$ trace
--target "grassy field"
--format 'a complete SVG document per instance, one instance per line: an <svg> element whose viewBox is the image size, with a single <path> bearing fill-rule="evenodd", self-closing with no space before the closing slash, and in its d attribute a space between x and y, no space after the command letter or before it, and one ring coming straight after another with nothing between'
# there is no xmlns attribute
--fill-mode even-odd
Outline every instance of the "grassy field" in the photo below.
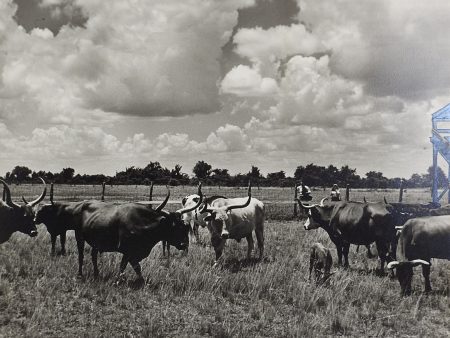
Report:
<svg viewBox="0 0 450 338"><path fill-rule="evenodd" d="M336 263L336 252L324 231L320 230L306 232L300 222L268 220L266 224L266 258L261 262L245 260L246 242L229 241L225 250L225 260L222 268L212 268L214 257L207 232L201 229L202 240L206 245L191 244L188 254L174 250L171 259L162 258L161 246L157 245L142 265L146 285L138 289L133 287L134 273L129 266L126 271L128 280L123 285L115 285L120 257L118 253L104 253L99 258L100 278L96 282L93 278L89 250L85 254L85 280L76 279L77 265L76 245L73 236L68 237L68 256L50 258L50 240L44 226L40 226L37 239L15 233L10 241L0 246L0 337L30 336L72 337L77 336L115 337L202 336L226 337L231 336L265 336L270 337L293 336L320 337L332 335L355 336L429 336L442 337L450 335L450 262L433 260L431 280L434 291L430 294L422 294L423 280L419 268L415 269L412 297L400 298L398 281L375 275L377 259L367 260L364 249L357 253L352 245L350 257L351 269L345 270L334 266L335 273L331 278L329 285L317 287L308 281L309 247L316 241L321 242L332 249L333 258Z"/></svg>

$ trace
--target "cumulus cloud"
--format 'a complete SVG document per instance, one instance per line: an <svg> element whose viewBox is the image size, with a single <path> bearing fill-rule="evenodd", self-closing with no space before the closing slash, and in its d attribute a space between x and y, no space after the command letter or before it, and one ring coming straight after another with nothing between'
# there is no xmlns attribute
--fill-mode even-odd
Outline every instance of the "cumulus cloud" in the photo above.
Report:
<svg viewBox="0 0 450 338"><path fill-rule="evenodd" d="M278 90L278 85L274 79L268 77L262 78L258 71L245 65L238 65L228 72L221 83L221 89L223 93L246 97L254 96L275 95Z"/></svg>
<svg viewBox="0 0 450 338"><path fill-rule="evenodd" d="M220 77L219 59L222 45L226 43L237 20L237 9L252 4L251 0L222 2L193 0L185 2L175 1L137 1L132 7L128 3L78 0L76 4L88 17L85 28L63 26L56 37L47 29L34 28L29 34L12 20L16 7L10 2L2 2L1 35L3 39L0 46L2 78L0 89L0 97L14 95L30 101L42 118L63 120L74 124L76 119L90 116L91 111L113 112L124 115L161 116L175 116L213 112L220 109L217 82ZM42 6L54 6L73 7L74 1L43 1Z"/></svg>

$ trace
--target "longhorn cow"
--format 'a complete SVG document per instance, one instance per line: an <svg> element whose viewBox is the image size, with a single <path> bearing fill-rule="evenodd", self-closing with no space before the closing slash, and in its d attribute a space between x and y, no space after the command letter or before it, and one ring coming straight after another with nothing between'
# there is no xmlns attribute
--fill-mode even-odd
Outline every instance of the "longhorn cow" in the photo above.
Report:
<svg viewBox="0 0 450 338"><path fill-rule="evenodd" d="M95 278L99 273L97 262L98 252L118 252L123 254L119 271L121 278L128 263L132 266L138 277L137 281L143 282L143 279L139 262L150 254L151 250L158 242L163 240L181 250L185 249L189 246L188 227L181 219L182 214L190 211L198 207L202 201L201 185L198 186L198 193L200 197L199 203L191 208L183 208L173 212L168 212L163 210L169 199L170 195L170 190L164 200L155 210L144 204L134 203L115 204L96 201L87 201L75 203L69 207L57 204L46 206L46 212L40 215L40 221L45 222L49 219L55 218L68 224L75 229L75 237L77 242L79 267L78 274L81 278L83 274L84 247L86 241L92 248L91 254Z"/></svg>
<svg viewBox="0 0 450 338"><path fill-rule="evenodd" d="M431 258L444 259L450 260L450 215L443 216L434 216L415 218L408 220L401 229L400 235L397 248L397 261L390 262L387 267L390 269L396 269L402 295L407 295L411 294L411 284L413 273L413 266L422 265L422 271L425 281L425 292L431 291L430 274Z"/></svg>
<svg viewBox="0 0 450 338"><path fill-rule="evenodd" d="M344 201L331 205L324 205L323 202L328 198L323 198L319 204L309 205L305 205L298 199L299 206L308 210L308 218L303 225L306 230L316 229L320 227L324 229L329 235L331 240L336 246L338 258L338 264L342 264L342 256L344 256L344 266L349 267L348 255L350 244L363 245L369 245L375 241L381 262L381 271L384 272L384 264L386 260L390 245L395 238L395 229L392 223L390 205L382 203L371 203L349 202Z"/></svg>
<svg viewBox="0 0 450 338"><path fill-rule="evenodd" d="M34 207L44 199L46 194L46 186L41 195L36 199L28 203L24 197L21 197L25 204L19 205L12 201L10 189L4 180L0 179L0 181L3 185L5 193L5 201L0 200L0 244L6 242L14 232L18 231L33 237L37 236L37 229L34 222L35 212ZM45 187L45 182L41 177L40 179Z"/></svg>
<svg viewBox="0 0 450 338"><path fill-rule="evenodd" d="M253 235L253 231L255 232L259 250L259 259L263 258L264 250L264 216L265 212L263 203L257 199L251 197L251 185L249 184L247 198L232 198L228 199L222 198L218 198L211 202L211 206L205 203L200 213L209 213L204 219L207 223L208 229L211 235L211 243L215 251L216 258L214 266L218 265L227 239L234 239L239 242L242 238L246 238L248 245L247 258L251 258L251 253L254 247Z"/></svg>

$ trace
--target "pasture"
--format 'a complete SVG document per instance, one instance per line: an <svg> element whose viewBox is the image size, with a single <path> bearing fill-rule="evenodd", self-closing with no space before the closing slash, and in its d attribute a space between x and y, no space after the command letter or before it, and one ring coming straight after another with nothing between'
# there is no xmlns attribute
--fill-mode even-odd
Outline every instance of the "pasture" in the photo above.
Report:
<svg viewBox="0 0 450 338"><path fill-rule="evenodd" d="M85 257L85 279L77 280L77 256L74 238L69 234L67 246L68 256L50 257L50 239L43 225L38 226L39 234L36 239L17 233L0 247L0 336L98 336L140 337L175 336L265 336L270 337L291 336L320 337L330 335L357 336L434 336L441 337L450 335L450 262L434 260L431 275L433 293L423 294L423 279L419 268L415 269L412 297L401 298L398 280L376 275L377 259L367 259L364 247L357 254L353 245L349 256L351 268L347 270L333 266L334 274L327 285L318 287L308 281L309 247L317 240L332 249L333 261L337 261L336 252L326 233L320 229L307 232L299 221L293 219L293 190L289 188L255 188L252 195L267 203L266 241L265 258L262 262L245 260L246 242L228 241L222 268L213 268L214 256L207 231L201 228L202 244L192 243L187 254L172 249L172 258L162 257L161 244L157 245L142 265L146 284L140 288L134 288L135 274L128 265L126 283L115 285L121 254L104 252L99 258L100 277L97 281L93 279L88 245ZM148 187L140 186L134 187L107 187L105 200L115 201L148 199ZM87 187L55 186L55 200L72 199L99 198L102 187ZM381 200L384 196L391 201L398 201L398 191L351 191L351 200ZM430 200L429 190L408 190L403 197L405 202L426 202ZM203 192L208 195L219 194L227 196L245 195L245 189L204 187ZM39 194L40 186L12 186L12 194L15 201L24 193L25 197ZM171 189L173 202L194 191L195 187L176 187ZM155 187L154 200L161 200L166 192L164 187ZM315 202L328 195L330 191L314 191ZM171 203L170 208L174 209L179 205Z"/></svg>

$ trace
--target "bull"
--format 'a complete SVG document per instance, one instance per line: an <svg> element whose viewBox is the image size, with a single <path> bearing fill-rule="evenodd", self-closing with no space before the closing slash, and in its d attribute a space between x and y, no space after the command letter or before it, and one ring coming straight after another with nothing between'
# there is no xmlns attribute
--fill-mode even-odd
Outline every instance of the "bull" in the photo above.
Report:
<svg viewBox="0 0 450 338"><path fill-rule="evenodd" d="M216 258L214 266L218 265L227 239L234 239L239 242L242 238L246 238L248 244L247 257L249 260L254 247L253 237L252 233L255 232L259 251L259 259L263 258L264 250L264 220L265 216L264 204L257 199L251 197L251 185L249 184L247 198L232 198L228 199L222 198L218 198L211 202L211 206L205 203L200 213L209 213L204 218L211 236L211 243L214 249Z"/></svg>
<svg viewBox="0 0 450 338"><path fill-rule="evenodd" d="M408 220L404 225L401 230L397 248L397 260L389 263L388 268L397 270L397 276L400 286L402 295L411 295L411 284L413 273L413 267L422 265L422 271L425 281L425 292L431 291L430 274L431 258L444 259L450 260L450 215L434 216L416 218Z"/></svg>
<svg viewBox="0 0 450 338"><path fill-rule="evenodd" d="M35 214L34 208L45 198L46 192L45 182L41 177L40 179L44 185L44 190L38 198L28 203L24 197L22 197L24 204L20 205L12 201L10 189L4 180L0 179L0 181L3 185L5 193L5 201L0 200L0 244L6 242L11 237L14 232L18 231L33 237L37 236L37 229L34 222Z"/></svg>
<svg viewBox="0 0 450 338"><path fill-rule="evenodd" d="M78 253L78 276L83 277L84 246L86 241L92 248L91 255L94 272L94 278L97 278L99 273L97 261L98 252L118 252L123 255L119 270L119 279L123 276L126 267L129 262L137 275L137 282L145 281L142 276L140 262L149 255L153 247L160 241L166 241L180 250L186 249L189 245L188 228L181 219L182 214L197 208L201 203L202 197L201 188L199 184L198 193L200 197L199 203L191 208L183 208L173 212L168 212L163 210L170 196L169 190L165 199L157 208L153 209L146 205L137 203L128 203L120 204L95 201L85 201L76 203L69 208L53 209L53 213L49 213L48 217L62 217L67 223L74 227Z"/></svg>
<svg viewBox="0 0 450 338"><path fill-rule="evenodd" d="M344 257L344 266L349 267L348 256L350 244L363 245L369 245L375 241L381 263L380 270L384 274L384 265L388 257L390 245L395 239L395 229L392 222L391 211L392 207L387 204L381 203L371 203L349 202L344 201L331 205L324 205L323 202L328 198L323 198L319 204L311 205L304 205L298 198L297 201L301 207L308 210L308 217L304 224L306 230L316 229L320 227L324 229L329 235L331 240L336 246L338 258L338 264L342 266L342 257Z"/></svg>

